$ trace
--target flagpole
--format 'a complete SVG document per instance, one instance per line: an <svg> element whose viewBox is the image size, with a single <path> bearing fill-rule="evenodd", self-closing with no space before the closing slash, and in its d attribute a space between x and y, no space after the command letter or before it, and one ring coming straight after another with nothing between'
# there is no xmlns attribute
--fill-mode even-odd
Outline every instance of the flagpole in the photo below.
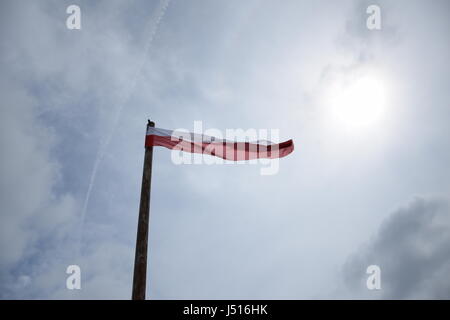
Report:
<svg viewBox="0 0 450 320"><path fill-rule="evenodd" d="M145 300L146 290L147 257L148 245L148 233L150 201L151 183L152 169L153 146L145 147L145 151L142 182L138 223L135 256L132 295L132 300ZM150 127L155 127L155 123L149 120L148 119L147 129Z"/></svg>

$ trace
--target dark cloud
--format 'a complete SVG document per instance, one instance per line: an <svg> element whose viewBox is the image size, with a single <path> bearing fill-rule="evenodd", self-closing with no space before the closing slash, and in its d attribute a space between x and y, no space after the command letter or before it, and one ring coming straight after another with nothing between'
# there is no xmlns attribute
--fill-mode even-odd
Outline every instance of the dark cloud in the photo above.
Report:
<svg viewBox="0 0 450 320"><path fill-rule="evenodd" d="M344 267L344 277L346 285L351 292L351 296L384 298L389 299L413 299L417 298L432 299L450 299L450 280L448 276L450 269L450 221L449 200L445 198L433 198L417 197L410 204L395 211L381 226L376 236L363 248L349 259ZM366 280L368 275L365 273L367 266L374 264L380 266L382 289L378 292L372 292L366 289Z"/></svg>

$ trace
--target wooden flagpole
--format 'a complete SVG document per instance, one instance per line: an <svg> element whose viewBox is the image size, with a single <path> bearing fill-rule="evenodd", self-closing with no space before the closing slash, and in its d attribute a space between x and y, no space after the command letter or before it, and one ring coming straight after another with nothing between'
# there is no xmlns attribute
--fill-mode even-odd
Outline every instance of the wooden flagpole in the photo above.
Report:
<svg viewBox="0 0 450 320"><path fill-rule="evenodd" d="M148 245L150 197L151 187L152 166L153 150L153 146L145 147L145 151L142 182L138 223L135 256L133 280L132 300L145 300L146 290L147 257ZM148 119L147 129L150 127L155 127L155 123L149 120Z"/></svg>

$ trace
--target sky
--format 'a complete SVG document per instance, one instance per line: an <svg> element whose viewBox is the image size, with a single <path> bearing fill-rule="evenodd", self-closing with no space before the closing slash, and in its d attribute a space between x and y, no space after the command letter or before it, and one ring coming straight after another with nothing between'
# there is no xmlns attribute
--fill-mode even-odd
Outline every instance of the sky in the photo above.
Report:
<svg viewBox="0 0 450 320"><path fill-rule="evenodd" d="M151 118L159 128L193 130L195 121L202 121L203 129L278 129L280 140L294 139L295 152L280 160L277 174L261 175L263 164L217 165L177 165L172 162L170 149L154 148L150 222L147 299L450 299L450 147L450 85L449 1L293 1L251 0L245 1L167 0L25 1L3 0L0 5L0 182L0 299L130 299L146 125ZM81 30L71 30L66 27L67 7L74 4L81 8ZM81 270L81 291L66 288L68 265L78 265ZM376 4L381 10L381 30L367 29L367 6ZM381 290L368 290L366 268L376 264L381 270Z"/></svg>

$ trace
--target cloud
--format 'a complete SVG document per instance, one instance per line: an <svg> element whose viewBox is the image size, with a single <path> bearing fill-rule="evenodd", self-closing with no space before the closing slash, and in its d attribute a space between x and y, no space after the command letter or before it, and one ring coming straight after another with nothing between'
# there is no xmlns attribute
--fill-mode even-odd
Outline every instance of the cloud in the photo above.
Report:
<svg viewBox="0 0 450 320"><path fill-rule="evenodd" d="M113 296L129 297L129 277L133 259L125 259L126 263L115 262L113 268L104 263L133 253L133 246L123 239L114 239L114 231L105 215L94 214L96 221L88 220L79 233L80 215L88 179L100 138L107 139L105 133L113 130L113 119L132 90L129 79L138 72L138 64L145 60L141 49L140 32L135 34L136 38L131 39L125 26L127 19L123 9L127 5L118 1L107 2L108 8L83 5L84 25L88 32L71 32L65 28L66 4L56 1L37 3L31 1L22 3L2 2L2 22L11 27L0 30L2 72L0 83L2 95L0 113L0 147L2 151L0 166L1 185L0 194L1 212L0 235L0 298L67 298ZM86 285L106 279L113 279L103 286L79 293L69 292L65 287L66 267L71 264L81 264ZM96 200L89 210L102 213ZM127 281L117 284L124 273ZM155 35L154 29L141 36ZM103 251L101 261L97 250ZM89 19L90 14L97 19Z"/></svg>
<svg viewBox="0 0 450 320"><path fill-rule="evenodd" d="M413 201L392 213L382 224L376 236L364 247L350 257L343 268L344 279L351 297L366 298L405 299L450 299L450 281L448 275L450 271L450 205L449 198L425 197L416 197ZM364 273L369 265L378 265L381 269L381 290L377 292L366 290L366 284L367 274Z"/></svg>
<svg viewBox="0 0 450 320"><path fill-rule="evenodd" d="M43 250L42 244L63 242L70 237L70 227L73 222L76 206L75 200L70 193L55 192L54 188L60 179L60 165L51 157L51 152L58 142L54 132L44 126L35 118L36 110L36 100L31 97L15 83L5 83L1 80L2 94L2 105L0 112L2 123L0 127L0 148L2 152L2 160L0 166L1 183L0 188L1 217L0 232L0 296L6 295L14 298L16 290L21 291L32 282L31 274L34 270L25 266L27 260L36 260L37 255L43 261L53 259L47 254L53 250L49 248Z"/></svg>

